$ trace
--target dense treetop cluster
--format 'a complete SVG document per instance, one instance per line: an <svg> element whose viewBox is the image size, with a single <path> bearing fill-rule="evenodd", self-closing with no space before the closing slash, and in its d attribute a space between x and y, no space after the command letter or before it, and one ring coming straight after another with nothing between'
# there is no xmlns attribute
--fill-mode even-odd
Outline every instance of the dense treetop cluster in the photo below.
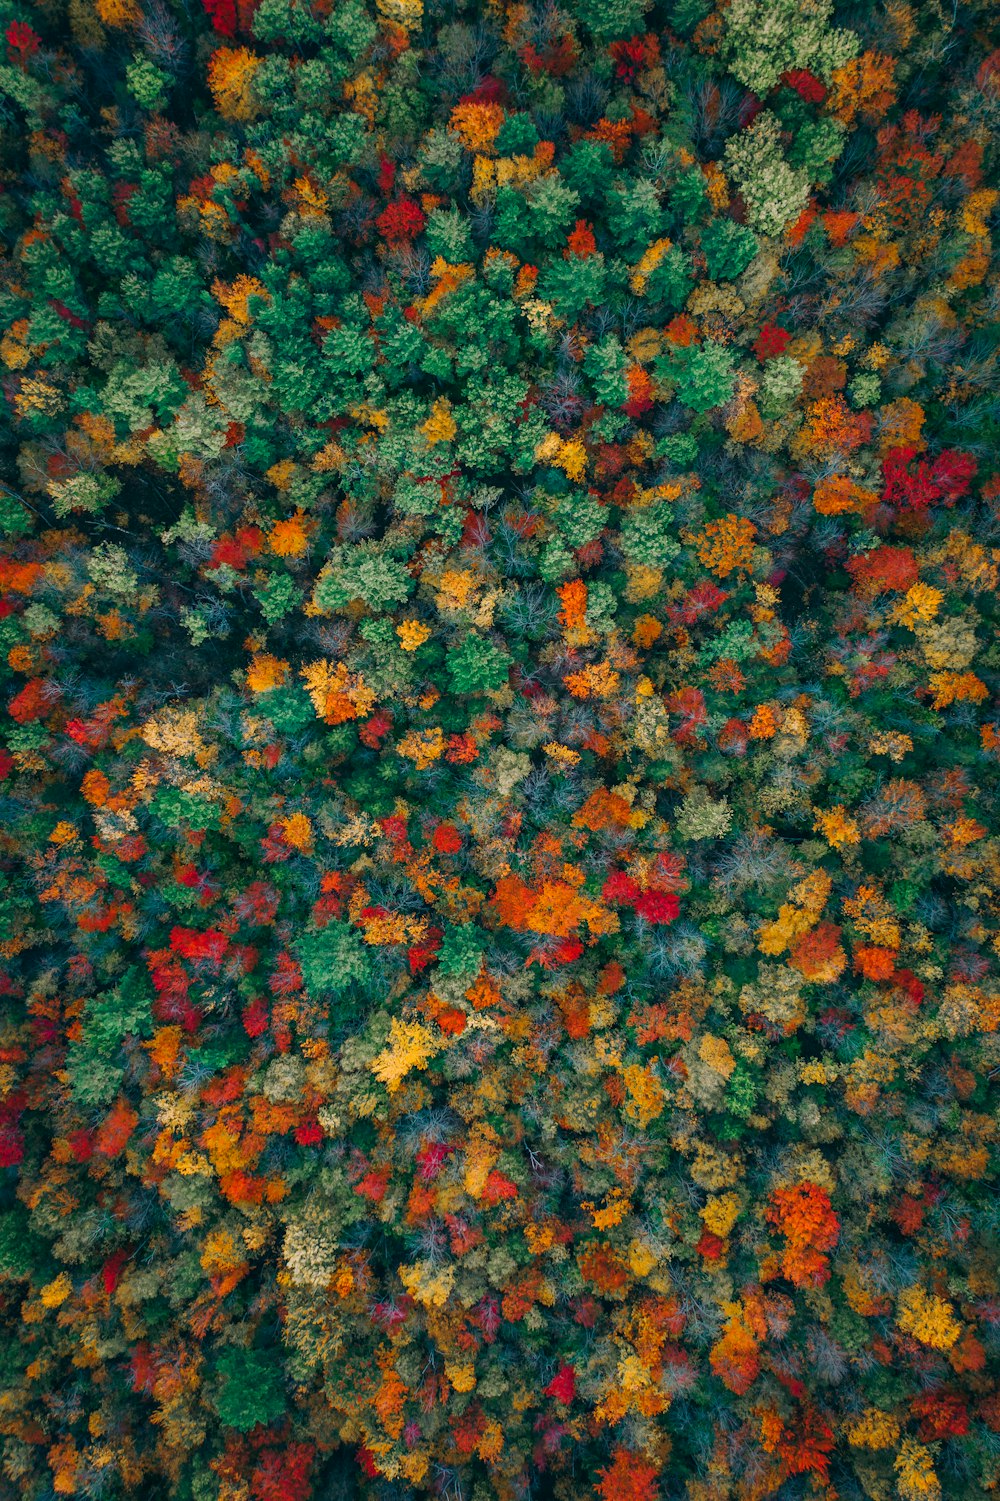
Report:
<svg viewBox="0 0 1000 1501"><path fill-rule="evenodd" d="M1000 823L1000 274L992 234L999 205L1000 11L984 0L228 0L0 0L0 1500L189 1501L986 1501L1000 1489Z"/></svg>

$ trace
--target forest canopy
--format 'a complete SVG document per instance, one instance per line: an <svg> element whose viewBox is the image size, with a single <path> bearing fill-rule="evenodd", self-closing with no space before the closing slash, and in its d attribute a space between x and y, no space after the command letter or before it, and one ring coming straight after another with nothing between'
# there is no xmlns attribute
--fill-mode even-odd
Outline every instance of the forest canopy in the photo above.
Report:
<svg viewBox="0 0 1000 1501"><path fill-rule="evenodd" d="M1000 11L982 0L0 0L0 1501L808 1501L986 1501L1000 1489L1000 827L1000 275L992 235L1000 202Z"/></svg>

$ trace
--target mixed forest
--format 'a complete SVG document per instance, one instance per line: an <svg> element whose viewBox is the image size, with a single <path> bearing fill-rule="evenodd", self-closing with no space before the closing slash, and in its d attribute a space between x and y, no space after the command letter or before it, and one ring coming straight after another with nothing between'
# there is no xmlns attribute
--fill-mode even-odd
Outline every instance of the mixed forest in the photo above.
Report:
<svg viewBox="0 0 1000 1501"><path fill-rule="evenodd" d="M988 1501L1000 1492L1000 319L1000 8L989 0L0 0L0 1501Z"/></svg>

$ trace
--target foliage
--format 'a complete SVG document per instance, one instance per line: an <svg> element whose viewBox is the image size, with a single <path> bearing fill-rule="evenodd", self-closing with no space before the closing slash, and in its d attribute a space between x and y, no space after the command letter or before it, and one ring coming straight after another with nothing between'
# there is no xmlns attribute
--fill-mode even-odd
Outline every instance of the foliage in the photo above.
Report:
<svg viewBox="0 0 1000 1501"><path fill-rule="evenodd" d="M0 1319L0 1498L166 1501L623 1501L986 1500L1000 1485L997 1079L1000 1075L1000 474L996 460L1000 55L996 5L821 0L490 0L4 0L0 81Z"/></svg>

